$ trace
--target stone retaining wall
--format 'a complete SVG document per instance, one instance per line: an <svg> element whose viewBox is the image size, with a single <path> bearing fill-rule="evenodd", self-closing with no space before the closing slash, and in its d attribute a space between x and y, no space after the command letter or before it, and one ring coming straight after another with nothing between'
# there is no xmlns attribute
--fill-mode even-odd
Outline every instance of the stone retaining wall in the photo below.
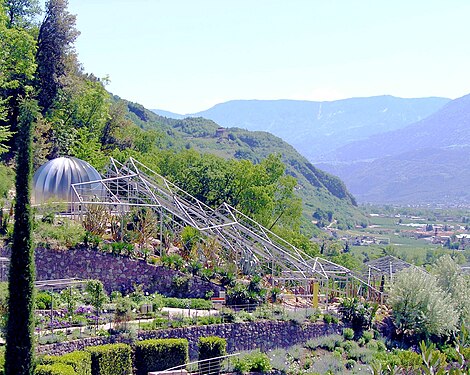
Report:
<svg viewBox="0 0 470 375"><path fill-rule="evenodd" d="M35 252L36 274L37 280L46 280L66 278L95 279L101 280L108 292L115 290L126 291L132 290L134 284L143 285L144 290L151 293L156 292L169 296L203 298L208 290L213 290L216 297L218 292L224 288L209 282L204 281L198 277L192 277L188 280L187 288L183 287L178 291L172 285L173 279L177 276L186 276L182 273L159 266L151 265L144 261L110 254L86 248L80 248L61 250L37 248ZM8 255L8 249L2 249L2 255Z"/></svg>
<svg viewBox="0 0 470 375"><path fill-rule="evenodd" d="M304 343L310 339L324 335L342 332L343 325L335 324L312 323L301 325L294 322L272 321L261 321L257 322L224 324L215 325L186 327L182 328L140 332L137 337L137 341L154 338L186 338L189 342L190 359L197 359L197 344L199 337L213 336L224 337L227 341L227 352L232 353L247 350L259 349L263 351L278 348L287 348L297 344ZM122 343L132 344L133 340L122 336L114 336L89 338L67 342L38 346L36 351L40 354L55 354L59 355L77 350L81 350L88 346L93 346L114 343Z"/></svg>

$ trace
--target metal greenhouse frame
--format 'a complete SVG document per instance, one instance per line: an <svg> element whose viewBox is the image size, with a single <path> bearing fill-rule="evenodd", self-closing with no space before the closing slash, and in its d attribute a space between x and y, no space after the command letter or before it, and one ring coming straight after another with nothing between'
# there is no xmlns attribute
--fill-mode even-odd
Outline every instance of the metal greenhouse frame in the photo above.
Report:
<svg viewBox="0 0 470 375"><path fill-rule="evenodd" d="M228 256L240 264L250 267L263 267L271 271L273 281L281 285L288 281L294 284L308 285L311 281L315 280L328 289L348 295L356 294L369 295L374 294L374 299L379 299L381 293L351 270L319 257L311 257L257 222L225 202L215 209L210 207L132 157L123 164L112 158L104 178L100 180L73 184L71 210L74 217L83 218L90 205L107 206L112 214L129 212L132 207L146 207L151 209L160 217L160 235L162 230L163 221L166 220L179 227L192 226L208 236L217 238Z"/></svg>

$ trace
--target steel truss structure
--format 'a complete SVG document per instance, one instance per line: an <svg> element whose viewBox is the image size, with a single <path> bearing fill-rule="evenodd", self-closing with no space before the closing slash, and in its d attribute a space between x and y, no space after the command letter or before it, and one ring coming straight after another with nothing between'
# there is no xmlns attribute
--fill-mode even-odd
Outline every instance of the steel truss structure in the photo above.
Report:
<svg viewBox="0 0 470 375"><path fill-rule="evenodd" d="M223 203L216 210L210 207L132 157L123 164L112 158L104 178L100 180L74 184L71 186L72 192L71 210L73 216L83 216L90 205L108 206L111 212L127 212L133 207L144 207L154 210L160 217L160 222L169 217L172 223L181 227L192 226L208 236L217 238L229 257L242 265L263 267L271 272L274 278L294 280L306 280L317 279L320 283L331 282L336 278L355 280L364 293L381 293L349 269L319 257L311 257L305 253L227 203Z"/></svg>

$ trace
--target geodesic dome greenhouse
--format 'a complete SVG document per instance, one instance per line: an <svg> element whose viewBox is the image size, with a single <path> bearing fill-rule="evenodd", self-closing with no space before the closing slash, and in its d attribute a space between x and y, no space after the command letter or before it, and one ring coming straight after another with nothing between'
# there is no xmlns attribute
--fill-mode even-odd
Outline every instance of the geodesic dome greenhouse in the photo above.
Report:
<svg viewBox="0 0 470 375"><path fill-rule="evenodd" d="M97 170L88 163L74 157L60 157L49 161L40 167L35 173L33 177L33 200L35 204L40 204L49 200L58 201L64 201L69 202L71 199L71 185L77 183L95 181L102 178ZM101 189L101 184L91 184L89 188Z"/></svg>

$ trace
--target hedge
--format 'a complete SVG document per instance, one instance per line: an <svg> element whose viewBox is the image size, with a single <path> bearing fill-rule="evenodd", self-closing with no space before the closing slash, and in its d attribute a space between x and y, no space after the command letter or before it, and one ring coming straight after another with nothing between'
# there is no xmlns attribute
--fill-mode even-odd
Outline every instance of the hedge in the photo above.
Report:
<svg viewBox="0 0 470 375"><path fill-rule="evenodd" d="M200 337L198 343L199 352L198 359L201 360L217 357L224 356L226 353L227 341L223 338L215 336L211 336L207 337Z"/></svg>
<svg viewBox="0 0 470 375"><path fill-rule="evenodd" d="M135 344L134 352L135 356L135 367L137 370L137 375L147 375L148 372L153 371L159 371L163 370L187 363L189 359L189 345L187 339L152 339L139 342Z"/></svg>
<svg viewBox="0 0 470 375"><path fill-rule="evenodd" d="M166 297L162 300L165 307L178 308L183 308L183 309L187 308L194 309L209 310L213 308L213 302L209 300L199 299L201 298L187 299L183 299L171 297Z"/></svg>
<svg viewBox="0 0 470 375"><path fill-rule="evenodd" d="M224 356L226 353L227 341L223 338L215 336L211 336L207 337L200 337L198 343L199 353L198 358L200 361L202 360ZM210 375L215 374L220 374L220 369L221 359L210 361L205 361L200 364L199 373L206 373Z"/></svg>
<svg viewBox="0 0 470 375"><path fill-rule="evenodd" d="M45 365L48 364L61 363L69 365L72 367L77 375L91 375L91 356L90 352L84 351L75 351L59 356L53 356L47 355L40 359L40 363Z"/></svg>
<svg viewBox="0 0 470 375"><path fill-rule="evenodd" d="M87 352L91 353L91 375L116 375L131 374L132 370L131 347L126 344L109 344L85 348Z"/></svg>
<svg viewBox="0 0 470 375"><path fill-rule="evenodd" d="M35 373L35 375L75 375L77 374L74 370L72 366L62 363L61 363L55 362L57 363L41 365L36 366Z"/></svg>

